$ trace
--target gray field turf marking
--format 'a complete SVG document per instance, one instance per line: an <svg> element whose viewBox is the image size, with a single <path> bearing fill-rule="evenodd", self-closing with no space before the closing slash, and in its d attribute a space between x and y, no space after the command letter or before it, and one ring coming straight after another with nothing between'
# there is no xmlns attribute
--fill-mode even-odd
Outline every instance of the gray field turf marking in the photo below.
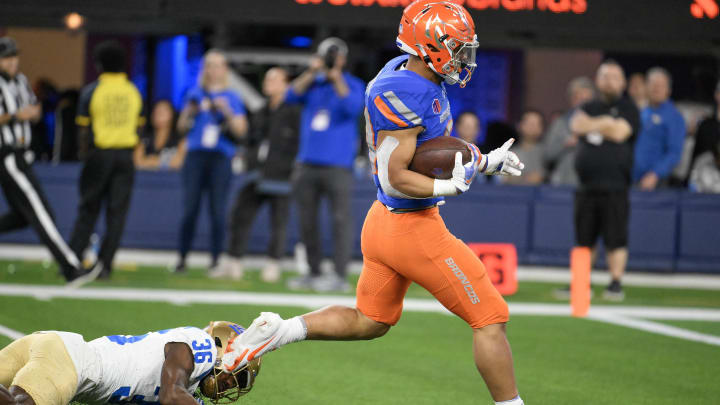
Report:
<svg viewBox="0 0 720 405"><path fill-rule="evenodd" d="M6 336L7 337L13 340L16 340L26 335L23 333L7 327L3 325L0 325L0 335Z"/></svg>
<svg viewBox="0 0 720 405"><path fill-rule="evenodd" d="M75 289L62 286L48 286L13 284L0 284L0 296L18 296L46 300L57 298L155 302L166 302L178 305L185 305L193 303L212 304L240 304L300 307L314 309L329 305L355 306L355 297L343 296L221 291L120 288L89 288ZM589 318L595 320L637 329L657 334L720 346L720 337L713 336L637 318L646 318L660 320L720 321L720 309L665 307L606 306L596 305L591 307ZM510 313L514 315L559 316L570 316L570 308L568 304L522 303L509 303ZM451 315L439 302L432 299L407 298L404 302L404 311L435 312Z"/></svg>

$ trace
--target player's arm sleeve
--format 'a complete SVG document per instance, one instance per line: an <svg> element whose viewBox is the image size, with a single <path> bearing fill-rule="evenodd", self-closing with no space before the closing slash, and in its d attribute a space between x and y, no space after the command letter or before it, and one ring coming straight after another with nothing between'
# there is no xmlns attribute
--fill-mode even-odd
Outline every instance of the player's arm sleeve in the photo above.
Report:
<svg viewBox="0 0 720 405"><path fill-rule="evenodd" d="M664 178L668 176L681 159L684 144L686 127L684 119L681 114L677 113L668 119L667 149L666 153L658 160L653 167L652 171L656 173L660 178Z"/></svg>
<svg viewBox="0 0 720 405"><path fill-rule="evenodd" d="M392 131L406 129L424 125L420 105L413 96L406 93L398 92L390 90L379 92L371 93L367 101L368 114L374 131L388 130Z"/></svg>
<svg viewBox="0 0 720 405"><path fill-rule="evenodd" d="M352 117L357 116L361 113L364 105L364 84L358 79L350 78L347 82L350 92L345 97L340 99L339 107L345 114Z"/></svg>
<svg viewBox="0 0 720 405"><path fill-rule="evenodd" d="M77 126L83 127L87 127L91 124L90 111L90 104L96 85L95 83L87 86L82 90L79 98L76 117L75 121Z"/></svg>
<svg viewBox="0 0 720 405"><path fill-rule="evenodd" d="M168 342L164 348L165 360L161 372L161 383L159 395L159 402L163 405L197 405L196 401L188 390L190 383L190 379L194 368L193 357L190 347L186 343L176 342Z"/></svg>
<svg viewBox="0 0 720 405"><path fill-rule="evenodd" d="M301 95L300 95L294 91L293 86L288 86L288 89L285 95L285 104L303 104L307 101L308 93L310 89Z"/></svg>

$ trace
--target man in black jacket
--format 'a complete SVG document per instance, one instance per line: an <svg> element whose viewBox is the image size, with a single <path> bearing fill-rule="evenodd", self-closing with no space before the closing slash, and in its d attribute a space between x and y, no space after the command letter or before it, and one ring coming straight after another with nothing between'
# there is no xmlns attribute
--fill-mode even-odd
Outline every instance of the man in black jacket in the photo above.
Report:
<svg viewBox="0 0 720 405"><path fill-rule="evenodd" d="M572 117L570 124L571 131L580 135L575 165L580 183L575 198L575 236L577 246L594 248L598 237L602 236L607 255L607 262L612 281L603 294L604 298L618 301L624 298L621 283L628 257L628 223L630 208L628 192L631 184L631 171L633 164L633 145L640 128L639 110L631 100L623 96L626 85L625 75L621 66L611 59L601 64L596 75L597 98L581 106Z"/></svg>
<svg viewBox="0 0 720 405"><path fill-rule="evenodd" d="M268 104L252 118L250 135L247 140L248 182L238 193L231 212L230 237L228 255L216 272L211 273L211 277L229 277L233 279L241 279L243 271L242 257L245 252L247 242L252 223L260 207L265 203L269 203L271 210L271 237L268 253L269 259L262 271L262 279L267 282L277 282L280 277L278 261L284 253L291 187L289 180L298 146L300 111L299 107L285 104L284 99L287 89L289 76L287 71L277 66L268 70L263 81L263 92L268 98Z"/></svg>

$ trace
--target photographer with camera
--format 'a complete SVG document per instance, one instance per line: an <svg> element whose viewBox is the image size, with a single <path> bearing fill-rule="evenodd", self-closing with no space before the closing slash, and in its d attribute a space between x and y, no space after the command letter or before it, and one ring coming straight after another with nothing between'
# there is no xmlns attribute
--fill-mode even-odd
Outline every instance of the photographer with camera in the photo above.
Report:
<svg viewBox="0 0 720 405"><path fill-rule="evenodd" d="M216 270L218 258L222 250L225 234L225 223L226 206L232 174L231 159L235 155L237 142L246 134L248 127L245 109L239 95L229 88L229 68L225 57L219 50L210 50L205 55L199 84L188 92L185 105L178 120L178 130L187 135L187 153L182 171L184 211L181 224L179 243L179 259L175 270L181 272L185 270L185 260L192 244L201 199L206 192L208 196L211 225L211 251L212 261L209 269L211 274Z"/></svg>
<svg viewBox="0 0 720 405"><path fill-rule="evenodd" d="M293 81L286 95L286 104L303 104L300 133L300 142L296 167L293 174L294 192L300 213L301 240L306 245L310 275L289 280L288 286L292 289L311 289L319 291L348 291L349 286L345 279L347 265L350 259L352 239L352 218L350 210L350 201L353 181L352 168L359 144L358 119L363 109L365 84L358 78L343 71L347 59L348 47L342 39L330 37L319 43L317 54L311 60L309 68ZM334 265L335 275L321 276L320 267L322 256L318 210L322 197L329 199L332 221L332 238L334 242Z"/></svg>

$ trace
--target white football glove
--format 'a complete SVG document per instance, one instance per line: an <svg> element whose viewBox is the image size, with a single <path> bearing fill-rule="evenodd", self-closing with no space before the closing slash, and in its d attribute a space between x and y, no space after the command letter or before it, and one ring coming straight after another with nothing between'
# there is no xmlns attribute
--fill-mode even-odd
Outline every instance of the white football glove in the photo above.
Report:
<svg viewBox="0 0 720 405"><path fill-rule="evenodd" d="M509 150L516 139L512 138L505 142L501 147L496 149L485 155L483 155L479 165L479 171L487 175L501 175L520 176L525 166L519 159L515 153Z"/></svg>
<svg viewBox="0 0 720 405"><path fill-rule="evenodd" d="M462 159L462 153L458 151L455 155L455 165L452 172L452 178L444 180L435 179L434 184L433 197L444 196L454 196L466 192L469 188L477 173L481 155L479 150L474 144L469 144L471 155L471 160L463 166Z"/></svg>

